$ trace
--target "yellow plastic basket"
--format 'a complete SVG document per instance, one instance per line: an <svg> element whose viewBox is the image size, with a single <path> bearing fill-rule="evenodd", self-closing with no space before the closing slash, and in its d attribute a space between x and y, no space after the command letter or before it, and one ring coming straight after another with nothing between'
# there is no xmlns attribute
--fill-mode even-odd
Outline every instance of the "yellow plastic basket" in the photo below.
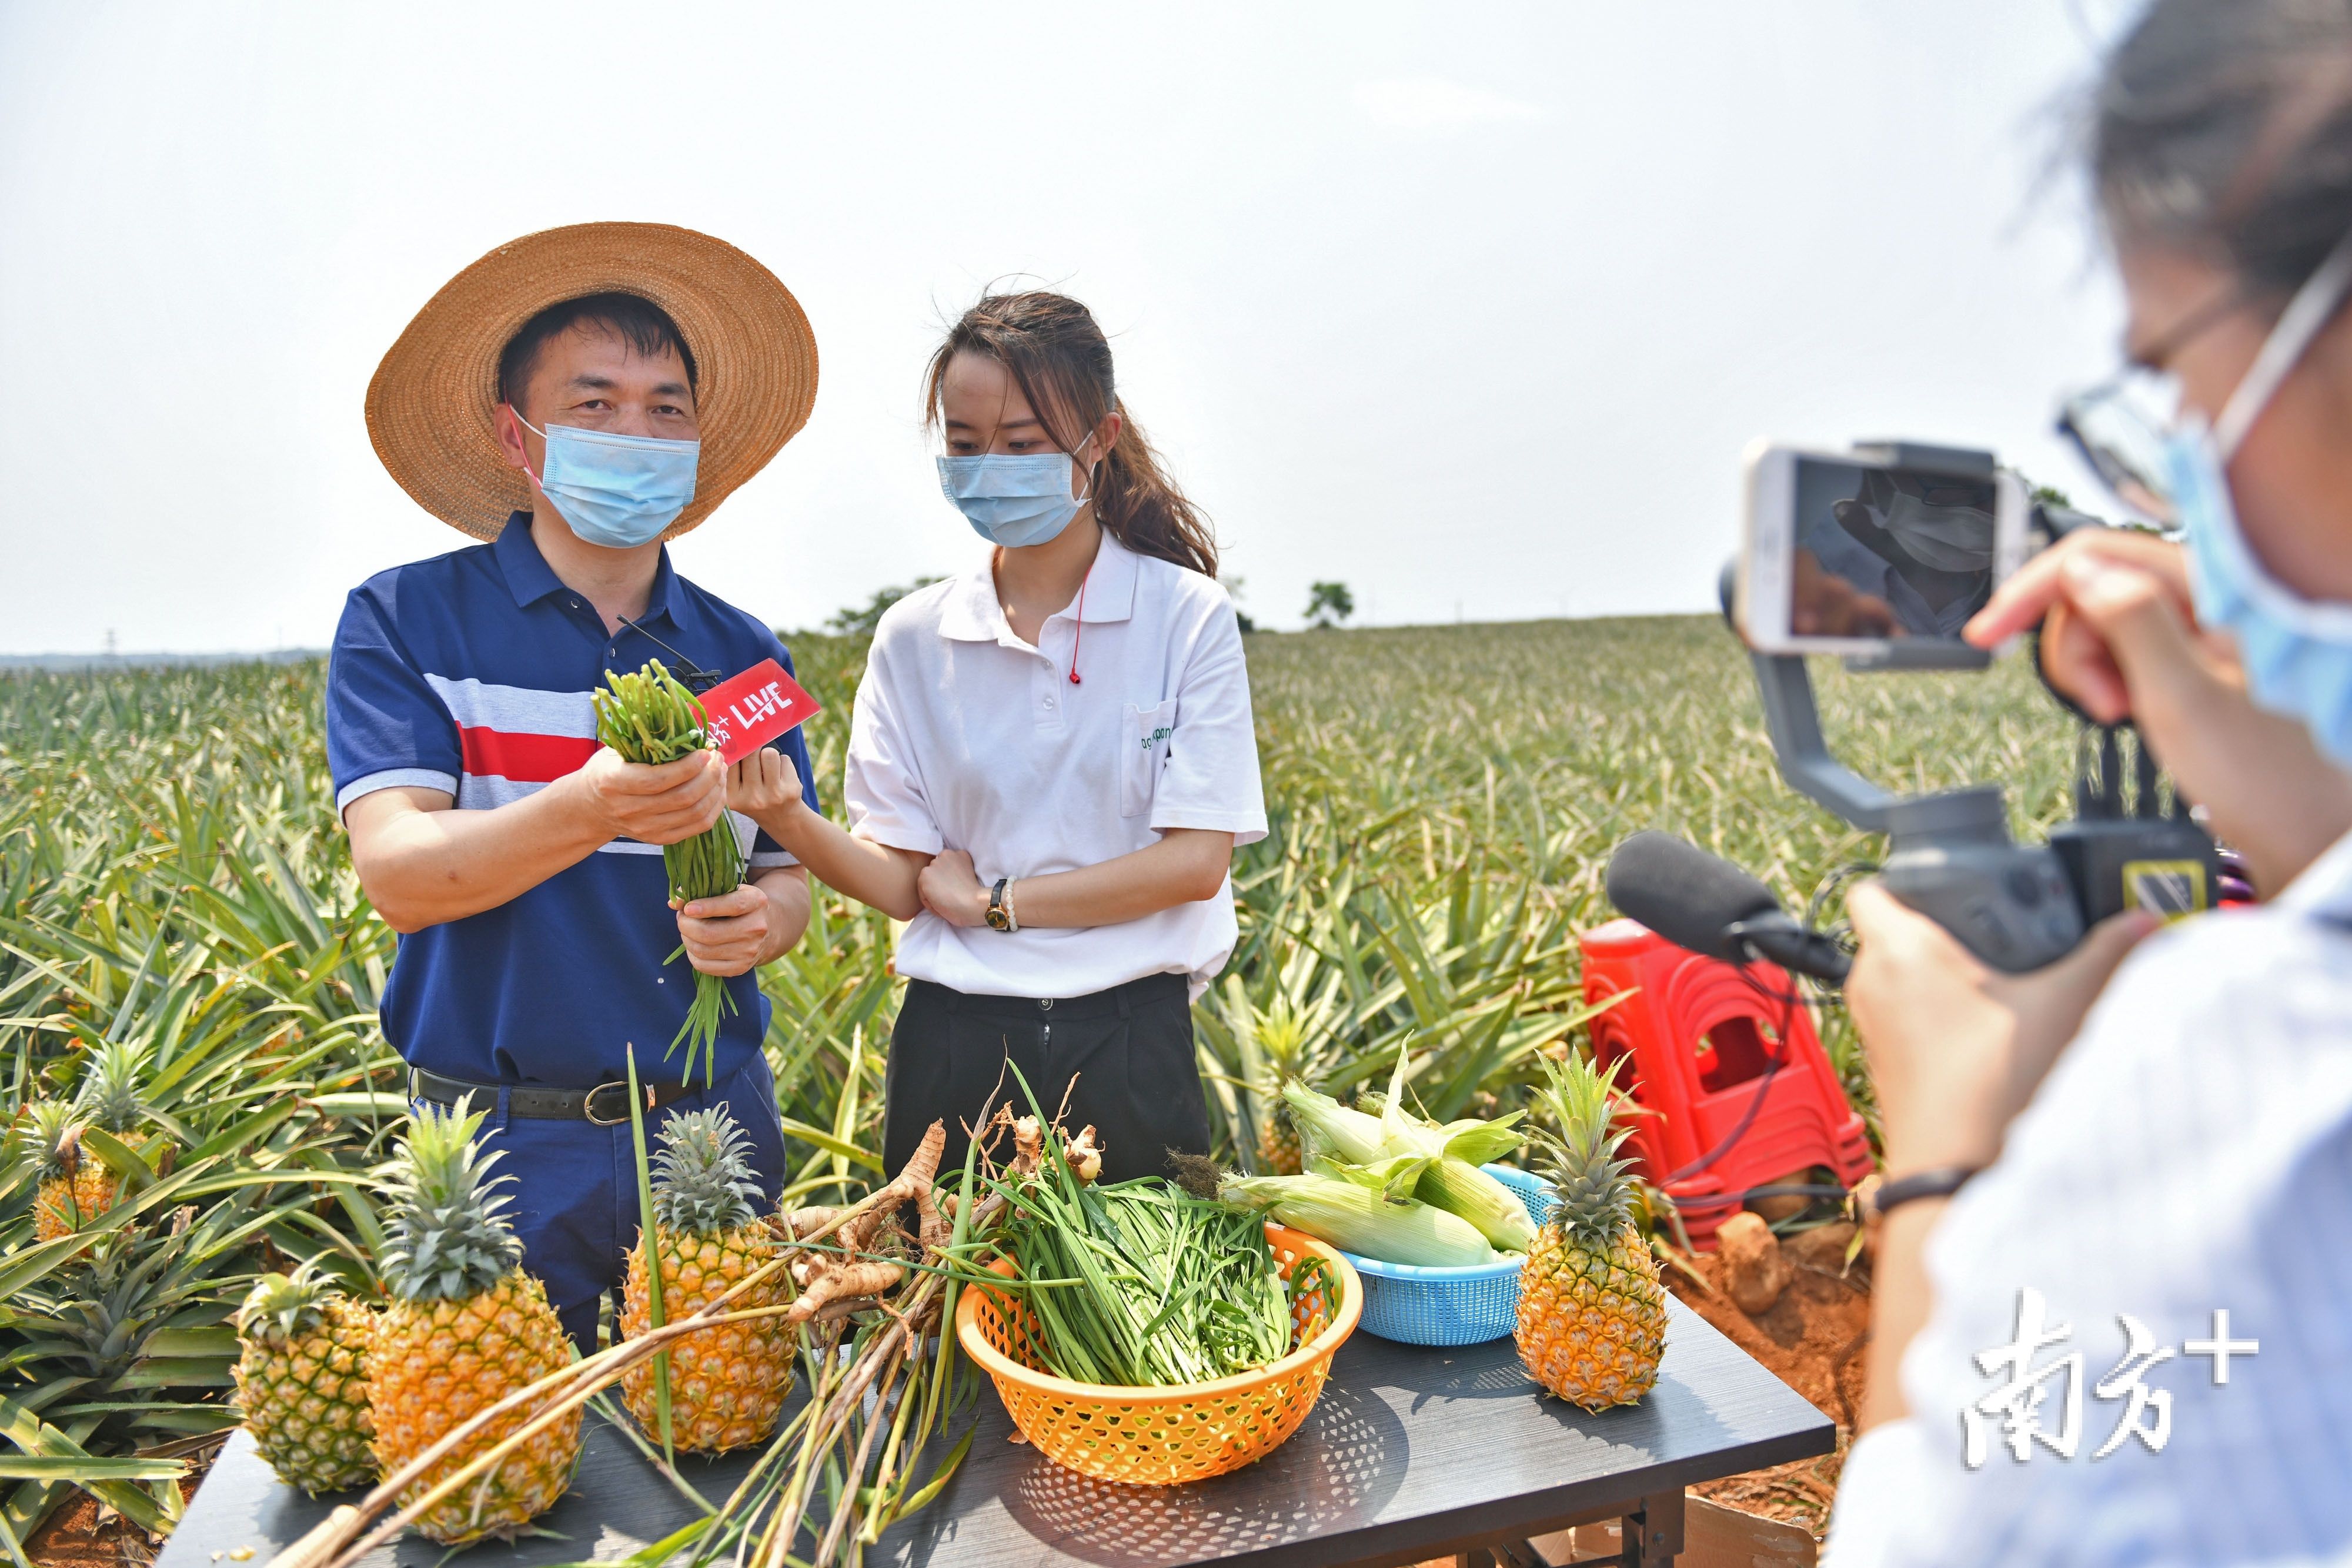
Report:
<svg viewBox="0 0 2352 1568"><path fill-rule="evenodd" d="M1128 1387L1076 1384L1036 1370L1024 1358L1026 1307L1014 1297L980 1286L964 1289L957 1311L957 1333L962 1350L990 1375L1017 1428L1048 1458L1076 1472L1108 1480L1138 1485L1172 1485L1226 1473L1261 1458L1294 1434L1318 1398L1335 1353L1358 1324L1363 1291L1358 1274L1336 1249L1300 1232L1268 1223L1267 1239L1285 1275L1308 1252L1328 1260L1341 1293L1336 1311L1319 1288L1294 1304L1293 1352L1261 1370L1212 1382L1171 1387ZM1010 1278L1013 1265L1002 1259L992 1267Z"/></svg>

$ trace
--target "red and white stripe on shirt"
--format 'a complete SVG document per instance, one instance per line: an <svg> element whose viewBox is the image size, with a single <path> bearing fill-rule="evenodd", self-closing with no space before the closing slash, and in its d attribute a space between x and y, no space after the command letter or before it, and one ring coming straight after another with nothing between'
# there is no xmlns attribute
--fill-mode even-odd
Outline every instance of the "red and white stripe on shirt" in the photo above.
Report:
<svg viewBox="0 0 2352 1568"><path fill-rule="evenodd" d="M423 676L448 711L458 730L463 772L453 781L438 772L401 782L453 789L457 808L488 810L522 800L583 767L598 747L592 691L545 691L427 674ZM793 863L791 855L775 851L754 852L755 825L749 817L729 812L741 845L754 869ZM601 852L658 854L659 846L619 837L601 847ZM348 800L388 781L374 778L356 780L342 792Z"/></svg>

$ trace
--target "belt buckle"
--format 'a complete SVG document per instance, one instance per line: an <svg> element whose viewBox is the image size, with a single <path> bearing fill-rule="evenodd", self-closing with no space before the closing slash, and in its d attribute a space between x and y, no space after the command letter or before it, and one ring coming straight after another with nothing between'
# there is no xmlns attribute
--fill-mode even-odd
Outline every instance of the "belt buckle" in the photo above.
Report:
<svg viewBox="0 0 2352 1568"><path fill-rule="evenodd" d="M590 1124L602 1127L615 1126L630 1119L626 1082L615 1082L595 1085L583 1096L583 1115ZM618 1113L609 1117L598 1115L595 1097L608 1090L619 1092L621 1108ZM654 1108L653 1087L649 1084L645 1087L646 1110L650 1111Z"/></svg>

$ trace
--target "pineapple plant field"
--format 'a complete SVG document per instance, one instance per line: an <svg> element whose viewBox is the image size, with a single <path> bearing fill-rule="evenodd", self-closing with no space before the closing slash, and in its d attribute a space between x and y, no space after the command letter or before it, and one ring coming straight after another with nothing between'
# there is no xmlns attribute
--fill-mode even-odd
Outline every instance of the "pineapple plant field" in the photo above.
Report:
<svg viewBox="0 0 2352 1568"><path fill-rule="evenodd" d="M373 1310L378 1343L545 1314L446 1136L413 1124L375 1015L394 939L360 894L333 813L321 747L319 666L256 667L0 676L0 1092L7 1132L0 1186L0 1428L16 1466L0 1473L0 1550L16 1557L77 1486L149 1534L167 1533L183 1505L175 1476L221 1433L310 1377L320 1399L346 1396L349 1379L299 1346ZM1409 1040L1416 1104L1436 1122L1528 1110L1528 1127L1592 1160L1591 1128L1549 1088L1548 1067L1580 1040L1577 932L1609 916L1600 881L1609 846L1641 827L1672 830L1755 871L1800 909L1829 873L1874 849L1779 783L1743 658L1716 620L1694 617L1259 635L1247 643L1273 831L1234 861L1243 936L1226 974L1195 1009L1220 1157L1247 1175L1275 1175L1291 1159L1297 1130L1276 1111L1291 1083L1344 1101L1386 1083ZM821 892L807 938L761 977L777 1008L767 1044L788 1137L785 1207L847 1202L877 1184L883 1057L898 999L887 920ZM2062 814L2074 735L2021 661L1984 675L1876 679L1821 671L1823 716L1842 757L1906 789L2000 779L2025 831ZM655 1236L672 1321L694 1300L688 1268L725 1270L731 1221L723 1134L717 1150L673 1146ZM808 737L833 811L863 642L793 636L802 681L826 705ZM426 1279L399 1245L426 1213L415 1192L446 1197L437 1219L473 1237L460 1280ZM693 1336L672 1347L673 1427L724 1445L741 1411L701 1427L686 1378ZM385 1458L425 1416L414 1393L374 1404L374 1439ZM1842 1018L1830 1014L1826 1038L1858 1106L1869 1090ZM555 1485L570 1465L558 1442L501 1484ZM407 1142L409 1194L386 1193L372 1175Z"/></svg>

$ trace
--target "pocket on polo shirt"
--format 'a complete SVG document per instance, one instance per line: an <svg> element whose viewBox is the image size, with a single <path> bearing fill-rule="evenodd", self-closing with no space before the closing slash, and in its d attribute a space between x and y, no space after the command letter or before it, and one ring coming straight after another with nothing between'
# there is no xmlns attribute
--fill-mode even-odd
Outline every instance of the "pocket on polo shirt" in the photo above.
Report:
<svg viewBox="0 0 2352 1568"><path fill-rule="evenodd" d="M1134 704L1124 705L1122 732L1125 752L1121 772L1121 816L1131 818L1150 813L1158 779L1166 763L1177 714L1177 701L1171 698L1148 709Z"/></svg>

